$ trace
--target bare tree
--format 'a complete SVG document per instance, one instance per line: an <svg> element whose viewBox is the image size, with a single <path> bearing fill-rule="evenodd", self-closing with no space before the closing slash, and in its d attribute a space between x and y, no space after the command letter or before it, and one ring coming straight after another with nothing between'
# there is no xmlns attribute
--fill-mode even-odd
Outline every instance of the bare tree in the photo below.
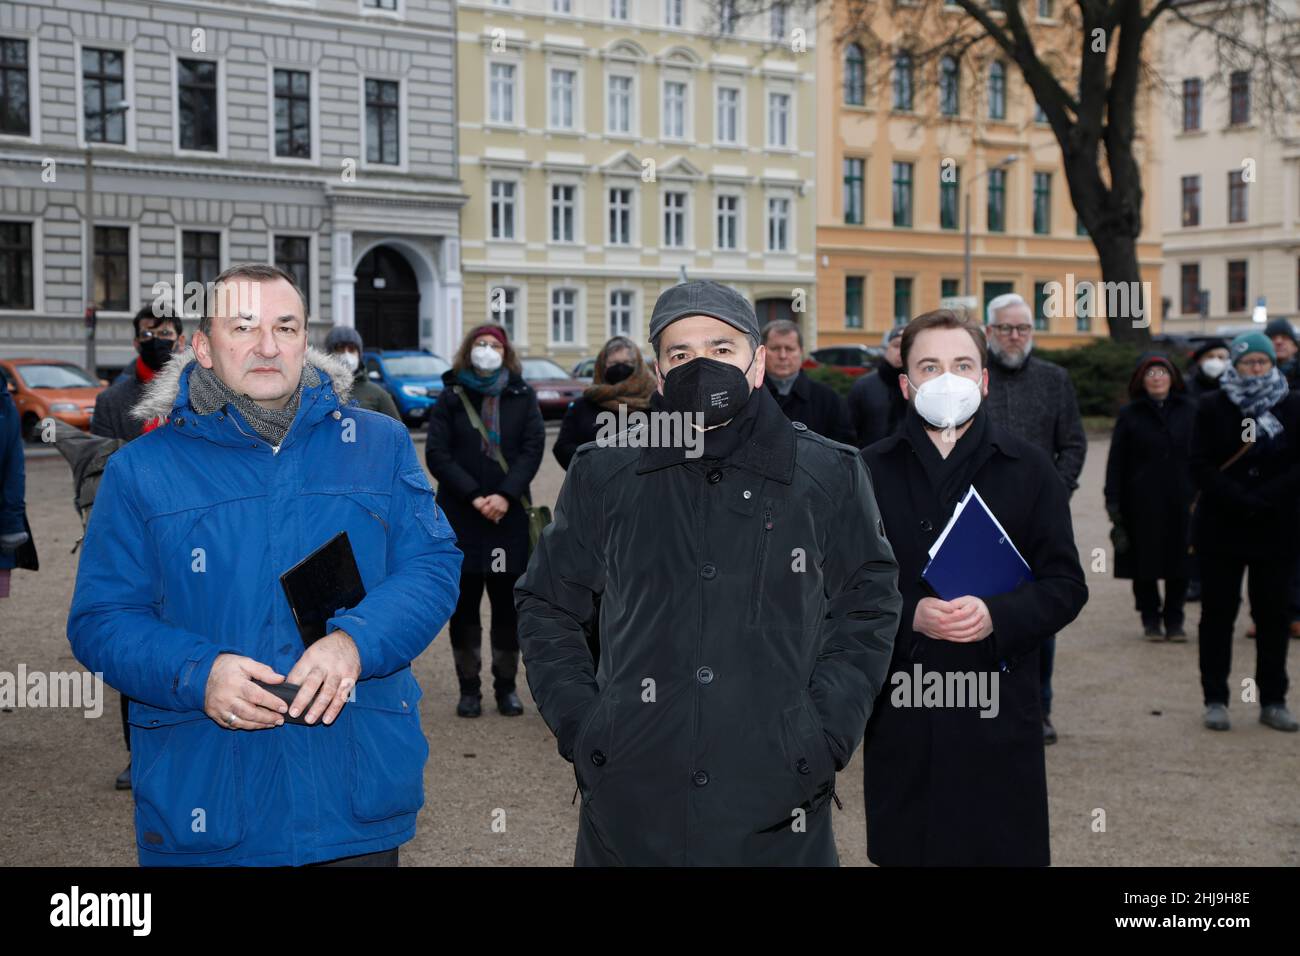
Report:
<svg viewBox="0 0 1300 956"><path fill-rule="evenodd" d="M1173 19L1189 26L1194 36L1210 37L1217 62L1203 66L1219 84L1233 71L1250 71L1253 97L1264 122L1273 132L1296 115L1300 99L1300 23L1293 0L1055 0L1053 27L1031 26L1016 0L795 0L789 7L814 13L829 27L830 39L840 47L852 42L891 61L904 50L922 81L936 72L923 66L949 56L983 62L1002 57L1014 63L1059 142L1072 203L1096 250L1103 281L1141 290L1137 245L1142 229L1143 186L1137 120L1142 95L1171 93L1155 60L1156 30ZM1145 301L1125 315L1108 315L1111 338L1141 343L1149 341L1148 323L1134 321L1140 315L1150 316L1155 304ZM781 0L714 0L715 15L750 17L768 15Z"/></svg>

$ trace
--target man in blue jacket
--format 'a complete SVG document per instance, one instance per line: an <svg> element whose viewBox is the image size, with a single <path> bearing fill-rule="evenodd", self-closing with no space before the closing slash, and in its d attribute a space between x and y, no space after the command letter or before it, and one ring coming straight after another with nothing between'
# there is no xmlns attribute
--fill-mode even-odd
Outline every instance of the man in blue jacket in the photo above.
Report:
<svg viewBox="0 0 1300 956"><path fill-rule="evenodd" d="M142 420L166 415L167 422L116 452L107 466L85 540L67 629L80 662L130 698L136 837L141 865L296 865L326 862L396 865L398 846L412 838L423 798L423 768L428 752L416 707L421 693L409 666L442 628L456 602L460 555L404 427L386 416L346 405L352 376L340 362L306 345L307 303L289 275L271 266L243 265L220 275L191 348L156 375L135 410ZM330 618L324 636L304 649L278 576L340 532L346 530L367 593L361 603ZM289 706L253 681L302 685ZM307 724L286 723L286 711Z"/></svg>

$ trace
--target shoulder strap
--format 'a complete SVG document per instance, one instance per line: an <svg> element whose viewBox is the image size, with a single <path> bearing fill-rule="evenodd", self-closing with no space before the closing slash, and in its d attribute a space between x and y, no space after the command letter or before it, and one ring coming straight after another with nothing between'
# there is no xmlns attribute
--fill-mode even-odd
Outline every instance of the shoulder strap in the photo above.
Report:
<svg viewBox="0 0 1300 956"><path fill-rule="evenodd" d="M1242 445L1236 452L1219 467L1219 471L1225 471L1230 467L1251 449L1251 443L1247 442Z"/></svg>
<svg viewBox="0 0 1300 956"><path fill-rule="evenodd" d="M485 427L480 417L460 385L453 385L453 390L461 400L471 423L486 443L490 444L490 440ZM495 459L504 472L509 473L509 466L499 447L495 449ZM527 496L522 496L520 500L525 509L531 508L531 504Z"/></svg>

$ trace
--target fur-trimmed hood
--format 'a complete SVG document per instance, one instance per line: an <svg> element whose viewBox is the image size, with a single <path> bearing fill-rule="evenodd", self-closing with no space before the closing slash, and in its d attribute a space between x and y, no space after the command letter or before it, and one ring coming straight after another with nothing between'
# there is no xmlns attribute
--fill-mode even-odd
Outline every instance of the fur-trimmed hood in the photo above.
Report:
<svg viewBox="0 0 1300 956"><path fill-rule="evenodd" d="M170 359L144 387L141 399L134 406L131 413L133 417L145 421L170 415L179 391L181 375L188 366L196 360L192 346ZM350 398L355 374L345 366L340 359L312 346L308 346L304 360L328 378L341 405L346 405Z"/></svg>

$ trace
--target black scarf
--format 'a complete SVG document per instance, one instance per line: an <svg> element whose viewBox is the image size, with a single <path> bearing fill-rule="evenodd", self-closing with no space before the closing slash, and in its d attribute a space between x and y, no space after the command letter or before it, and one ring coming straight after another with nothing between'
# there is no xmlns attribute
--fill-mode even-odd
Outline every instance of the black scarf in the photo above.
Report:
<svg viewBox="0 0 1300 956"><path fill-rule="evenodd" d="M987 417L982 406L975 413L967 430L956 442L946 458L940 454L930 437L923 420L913 407L909 406L904 422L904 432L946 514L950 514L971 485L975 474L987 459L989 450Z"/></svg>

